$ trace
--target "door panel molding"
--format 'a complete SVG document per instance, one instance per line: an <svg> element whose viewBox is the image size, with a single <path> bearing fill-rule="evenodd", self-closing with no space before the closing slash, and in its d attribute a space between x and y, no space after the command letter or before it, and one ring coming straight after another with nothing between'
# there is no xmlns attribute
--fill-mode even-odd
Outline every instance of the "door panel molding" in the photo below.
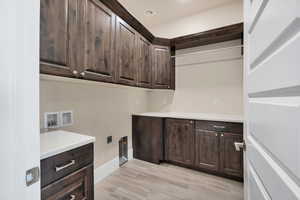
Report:
<svg viewBox="0 0 300 200"><path fill-rule="evenodd" d="M253 167L249 161L248 165L250 177L249 182L249 186L251 193L249 197L249 199L258 200L272 200L272 199L266 190L266 189L258 175L255 171Z"/></svg>
<svg viewBox="0 0 300 200"><path fill-rule="evenodd" d="M282 39L277 39L282 35L288 34L287 30L289 26L295 27L293 26L294 21L298 21L299 15L300 5L298 0L287 0L285 1L270 1L266 6L258 21L257 21L255 29L249 35L249 39L250 43L249 45L251 54L249 54L250 58L250 65L254 68L257 64L262 62L263 58L266 58L266 55L272 54L273 51L276 50L276 46L281 46L276 43L281 43ZM275 46L275 47L270 48L270 46ZM276 42L274 41L279 40ZM255 49L252 48L255 47ZM285 37L280 37L285 38Z"/></svg>
<svg viewBox="0 0 300 200"><path fill-rule="evenodd" d="M252 1L251 7L250 20L250 24L249 28L248 33L251 34L255 27L257 23L269 1L270 0L255 0L257 1Z"/></svg>
<svg viewBox="0 0 300 200"><path fill-rule="evenodd" d="M267 92L271 90L285 90L296 86L300 86L300 82L299 75L300 71L299 64L299 56L298 49L300 45L300 31L298 34L290 39L280 50L275 52L272 56L261 64L261 66L257 66L249 75L248 78L249 84L249 88L248 92L253 96L257 93L262 92ZM273 81L266 81L265 77L272 77ZM300 26L300 19L299 21L299 28ZM267 97L271 95L266 94ZM290 96L289 93L285 95ZM279 67L273 67L277 65Z"/></svg>
<svg viewBox="0 0 300 200"><path fill-rule="evenodd" d="M277 161L278 160L288 169L292 172L293 176L298 177L299 183L300 186L300 160L299 156L296 156L299 152L300 141L295 138L299 138L299 123L293 121L293 119L297 119L297 116L300 112L300 98L296 98L292 99L288 98L282 99L275 99L279 102L272 101L272 99L265 98L264 101L260 100L255 100L257 101L250 100L249 105L249 122L250 126L249 131L249 136L251 136L258 142L264 145L270 153L271 152L275 157ZM272 138L269 137L272 135Z"/></svg>
<svg viewBox="0 0 300 200"><path fill-rule="evenodd" d="M253 137L249 136L247 138L249 143L247 151L248 151L248 157L250 162L260 178L262 179L265 186L272 199L277 200L287 199L292 200L298 200L300 197L300 188L298 184L287 174L285 170L280 167L277 162L273 160L269 154L264 150L264 148L260 146Z"/></svg>

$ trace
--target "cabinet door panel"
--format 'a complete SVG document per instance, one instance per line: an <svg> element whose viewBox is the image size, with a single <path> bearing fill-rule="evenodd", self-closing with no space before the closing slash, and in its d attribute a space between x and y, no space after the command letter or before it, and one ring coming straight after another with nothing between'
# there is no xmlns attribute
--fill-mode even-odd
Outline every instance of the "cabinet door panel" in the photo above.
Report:
<svg viewBox="0 0 300 200"><path fill-rule="evenodd" d="M83 29L84 1L80 0L41 0L40 21L40 51L41 69L41 73L64 76L70 77L74 77L73 71L79 66L83 65L84 58L83 54L84 48L84 33Z"/></svg>
<svg viewBox="0 0 300 200"><path fill-rule="evenodd" d="M235 150L234 142L242 142L243 140L243 136L239 134L227 133L223 133L220 140L220 144L221 152L220 156L221 160L220 167L221 172L227 175L237 176L242 178L243 176L243 152L239 152Z"/></svg>
<svg viewBox="0 0 300 200"><path fill-rule="evenodd" d="M215 132L202 130L197 130L196 133L196 140L195 144L196 148L196 160L195 165L200 168L207 169L213 171L218 171L219 167L219 134Z"/></svg>
<svg viewBox="0 0 300 200"><path fill-rule="evenodd" d="M151 86L151 79L152 75L151 64L151 43L147 41L147 40L140 36L138 40L138 57L139 55L138 62L138 67L137 65L138 71L138 85L144 87L150 88Z"/></svg>
<svg viewBox="0 0 300 200"><path fill-rule="evenodd" d="M170 48L168 47L158 46L154 46L153 49L153 76L154 76L152 80L153 80L153 87L159 89L168 89L170 88L171 78L170 80L171 74L170 68L171 64Z"/></svg>
<svg viewBox="0 0 300 200"><path fill-rule="evenodd" d="M140 159L146 161L154 163L159 163L162 159L163 161L163 119L161 118L134 116L133 119L133 125L132 123L133 131L133 152L134 158Z"/></svg>
<svg viewBox="0 0 300 200"><path fill-rule="evenodd" d="M118 83L120 83L128 85L136 85L137 74L136 65L136 45L137 47L136 38L137 38L135 30L133 29L121 19L118 16L117 21L117 49L118 55L117 53L118 65L118 74L117 79L118 77Z"/></svg>
<svg viewBox="0 0 300 200"><path fill-rule="evenodd" d="M195 137L194 128L194 122L189 120L179 120L167 119L166 122L166 156L168 161L171 161L189 166L193 166L194 164L194 154L195 150L194 141Z"/></svg>
<svg viewBox="0 0 300 200"><path fill-rule="evenodd" d="M40 21L40 55L41 61L49 62L60 65L64 66L68 66L67 56L68 58L68 16L69 0L41 0Z"/></svg>
<svg viewBox="0 0 300 200"><path fill-rule="evenodd" d="M86 46L85 73L84 78L89 79L102 81L113 82L115 78L114 75L114 59L115 25L115 15L107 8L103 4L96 0L87 0L87 6L86 33Z"/></svg>
<svg viewBox="0 0 300 200"><path fill-rule="evenodd" d="M84 65L84 60L85 38L85 33L84 29L85 27L84 20L86 3L82 0L69 0L69 7L68 22L69 34L68 42L69 40L68 51L68 55L69 65L74 69L80 72L80 71Z"/></svg>

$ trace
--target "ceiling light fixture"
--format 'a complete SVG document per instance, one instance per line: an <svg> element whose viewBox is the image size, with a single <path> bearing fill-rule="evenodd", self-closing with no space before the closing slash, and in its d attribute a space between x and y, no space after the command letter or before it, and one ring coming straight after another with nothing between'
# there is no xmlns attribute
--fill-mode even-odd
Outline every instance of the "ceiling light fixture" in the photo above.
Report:
<svg viewBox="0 0 300 200"><path fill-rule="evenodd" d="M145 13L146 16L153 16L157 14L152 10L146 10Z"/></svg>

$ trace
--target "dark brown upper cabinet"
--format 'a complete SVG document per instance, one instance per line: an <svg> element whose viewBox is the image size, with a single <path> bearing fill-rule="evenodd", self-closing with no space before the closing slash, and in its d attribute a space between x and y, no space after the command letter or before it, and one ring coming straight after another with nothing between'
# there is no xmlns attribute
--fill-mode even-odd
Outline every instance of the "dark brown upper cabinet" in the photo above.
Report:
<svg viewBox="0 0 300 200"><path fill-rule="evenodd" d="M161 38L158 40L153 37L145 37L145 32L138 28L137 32L132 26L137 28L135 23L131 26L118 16L106 5L110 2L99 0L41 0L40 21L40 73L45 74L90 80L102 82L107 82L139 87L159 89L174 89L172 84L175 80L171 76L175 75L171 69L170 44L170 40ZM153 43L166 46L153 46Z"/></svg>
<svg viewBox="0 0 300 200"><path fill-rule="evenodd" d="M138 54L137 52L138 58L138 63L137 67L138 73L138 86L147 88L151 88L152 74L152 47L151 43L141 36L138 36L138 48L137 46Z"/></svg>
<svg viewBox="0 0 300 200"><path fill-rule="evenodd" d="M114 56L115 48L115 28L116 24L115 21L116 17L113 12L103 5L100 1L96 0L87 0L86 11L86 24L85 41L86 45L85 56L85 64L79 72L82 77L86 79L99 81L110 82L114 82L115 80Z"/></svg>
<svg viewBox="0 0 300 200"><path fill-rule="evenodd" d="M78 74L77 67L83 65L84 61L84 28L83 24L84 6L84 1L78 0L41 0L40 5L41 5L40 16L40 55L41 73L70 77L74 77Z"/></svg>
<svg viewBox="0 0 300 200"><path fill-rule="evenodd" d="M171 87L171 59L170 48L165 46L159 46L155 45L154 47L153 45L153 65L152 63L153 68L152 87L156 89L170 89Z"/></svg>
<svg viewBox="0 0 300 200"><path fill-rule="evenodd" d="M195 143L196 150L195 155L195 165L196 167L208 170L217 172L219 169L219 134L216 132L212 131L200 130L196 130Z"/></svg>
<svg viewBox="0 0 300 200"><path fill-rule="evenodd" d="M124 21L121 18L117 17L117 30L116 37L117 57L116 55L117 63L117 79L118 83L124 84L127 85L136 86L137 82L137 61L136 63L137 58L136 54L137 38L137 32L132 28Z"/></svg>
<svg viewBox="0 0 300 200"><path fill-rule="evenodd" d="M243 136L242 134L230 133L222 133L220 139L220 149L221 147L220 156L220 171L225 174L227 175L234 176L242 178L243 176L243 152L239 152L235 150L235 142L243 142Z"/></svg>
<svg viewBox="0 0 300 200"><path fill-rule="evenodd" d="M195 140L194 121L188 120L166 119L166 122L165 127L166 127L165 134L166 143L165 144L165 150L166 160L172 162L173 162L187 166L193 166L194 164Z"/></svg>

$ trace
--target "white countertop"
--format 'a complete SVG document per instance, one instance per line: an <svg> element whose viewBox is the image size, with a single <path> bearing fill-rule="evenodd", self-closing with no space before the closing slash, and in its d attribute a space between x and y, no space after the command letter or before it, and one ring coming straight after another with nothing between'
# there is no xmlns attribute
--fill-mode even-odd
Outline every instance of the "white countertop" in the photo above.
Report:
<svg viewBox="0 0 300 200"><path fill-rule="evenodd" d="M41 153L40 158L41 160L61 153L83 146L87 144L95 142L95 138L93 137L65 131L51 131L53 132L42 133L40 136L40 147Z"/></svg>
<svg viewBox="0 0 300 200"><path fill-rule="evenodd" d="M147 112L149 113L144 113L134 114L132 115L145 116L155 117L170 118L187 119L200 120L217 121L228 122L232 122L243 123L244 120L242 115L232 115L222 114L202 113L187 113L169 112Z"/></svg>

